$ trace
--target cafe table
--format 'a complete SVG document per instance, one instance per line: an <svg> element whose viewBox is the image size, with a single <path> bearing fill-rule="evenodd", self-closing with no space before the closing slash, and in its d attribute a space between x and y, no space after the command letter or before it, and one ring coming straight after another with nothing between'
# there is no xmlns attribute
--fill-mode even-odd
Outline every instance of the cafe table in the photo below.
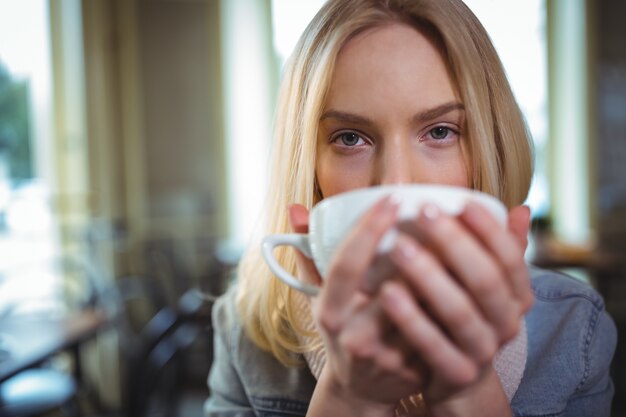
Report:
<svg viewBox="0 0 626 417"><path fill-rule="evenodd" d="M25 370L40 365L60 352L71 352L78 360L78 352L81 345L106 327L111 322L104 312L96 310L84 310L79 313L60 316L28 315L12 315L0 319L0 382L5 380ZM80 361L76 360L75 374L79 380L81 376Z"/></svg>

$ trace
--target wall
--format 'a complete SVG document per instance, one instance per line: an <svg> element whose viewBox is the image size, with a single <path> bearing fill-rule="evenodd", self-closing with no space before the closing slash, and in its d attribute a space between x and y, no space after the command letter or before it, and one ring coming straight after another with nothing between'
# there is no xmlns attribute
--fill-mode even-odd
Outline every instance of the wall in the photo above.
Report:
<svg viewBox="0 0 626 417"><path fill-rule="evenodd" d="M608 247L622 250L626 255L626 84L626 27L623 22L626 15L626 2L619 0L607 0L596 3L595 20L597 39L595 39L596 57L595 77L593 81L593 86L597 93L596 100L598 113L595 140L597 144L598 202L599 202L600 234L602 243Z"/></svg>
<svg viewBox="0 0 626 417"><path fill-rule="evenodd" d="M211 248L203 247L203 254L193 243L199 238L224 238L227 233L227 210L221 80L221 46L219 0L122 0L100 1L82 0L85 63L86 163L85 169L72 171L72 175L87 182L89 207L88 212L93 225L102 225L97 242L103 275L110 279L132 274L153 279L155 275L147 273L146 248L150 241L164 239L178 250L209 258ZM95 353L85 361L90 374L96 374L102 400L110 404L120 403L120 394L110 381L119 380L115 351L115 340L100 340ZM209 368L198 359L195 366L205 380ZM163 269L169 281L183 282L184 277ZM167 286L164 291L175 301L179 294Z"/></svg>
<svg viewBox="0 0 626 417"><path fill-rule="evenodd" d="M218 1L184 1L151 0L138 2L139 49L140 53L140 77L142 81L142 98L146 189L152 232L169 234L178 233L183 229L188 233L224 235L225 196L224 183L225 170L222 120L219 50Z"/></svg>
<svg viewBox="0 0 626 417"><path fill-rule="evenodd" d="M622 0L605 0L596 2L589 0L594 35L592 41L595 52L593 59L594 65L590 96L596 105L596 120L590 141L595 143L594 161L597 193L598 234L600 247L614 254L615 260L611 271L603 277L604 282L599 282L609 311L615 320L618 328L618 345L613 365L613 379L616 387L612 416L626 416L626 304L625 300L626 292L626 42L626 27L623 22L626 15L626 3Z"/></svg>

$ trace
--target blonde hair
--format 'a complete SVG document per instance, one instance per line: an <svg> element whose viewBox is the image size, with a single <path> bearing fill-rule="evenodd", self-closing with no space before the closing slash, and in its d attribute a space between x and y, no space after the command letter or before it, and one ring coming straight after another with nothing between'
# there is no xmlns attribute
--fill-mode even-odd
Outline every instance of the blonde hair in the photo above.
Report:
<svg viewBox="0 0 626 417"><path fill-rule="evenodd" d="M271 184L266 207L266 234L290 232L287 210L289 204L298 203L310 208L320 200L321 196L316 188L315 167L318 126L332 77L336 59L343 45L354 35L370 28L394 22L409 24L434 37L447 64L466 111L465 142L468 165L472 167L472 187L497 196L509 207L521 204L528 193L532 172L532 147L524 120L513 96L501 63L484 28L461 0L330 0L321 9L303 33L286 67L279 96L272 159ZM240 266L238 280L238 309L248 336L261 348L269 351L284 364L294 364L295 354L315 348L301 345L296 333L305 331L298 327L294 309L294 290L280 281L270 272L255 246L246 252ZM275 254L285 269L296 274L294 251L279 248Z"/></svg>

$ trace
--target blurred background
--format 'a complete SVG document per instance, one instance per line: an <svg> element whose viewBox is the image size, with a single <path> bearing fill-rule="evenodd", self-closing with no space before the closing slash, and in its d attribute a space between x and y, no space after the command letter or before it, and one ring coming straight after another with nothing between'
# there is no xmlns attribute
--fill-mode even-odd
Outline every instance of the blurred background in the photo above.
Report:
<svg viewBox="0 0 626 417"><path fill-rule="evenodd" d="M322 4L323 0L0 0L0 415L199 415L208 392L205 381L212 359L210 309L213 297L223 292L258 222L266 188L266 161L270 147L274 104L282 67L304 27ZM620 330L626 324L626 111L626 2L621 0L466 0L491 34L535 141L536 171L528 201L534 215L528 261L543 267L562 269L600 290ZM626 355L622 329L612 373L616 384L614 415L626 415Z"/></svg>

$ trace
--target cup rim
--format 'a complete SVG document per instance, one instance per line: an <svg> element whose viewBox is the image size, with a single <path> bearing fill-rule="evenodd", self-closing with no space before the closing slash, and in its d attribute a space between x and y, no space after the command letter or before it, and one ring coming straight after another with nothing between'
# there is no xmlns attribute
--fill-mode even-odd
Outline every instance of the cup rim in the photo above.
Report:
<svg viewBox="0 0 626 417"><path fill-rule="evenodd" d="M406 184L380 185L359 188L339 193L323 199L313 207L313 211L317 209L321 210L326 206L340 200L352 198L355 196L369 194L381 194L380 198L386 195L393 194L411 188L419 187L420 191L426 192L434 190L443 191L447 193L459 192L484 201L488 201L492 204L496 203L506 208L503 202L495 196L486 192L470 188L443 184L434 184L408 183Z"/></svg>

